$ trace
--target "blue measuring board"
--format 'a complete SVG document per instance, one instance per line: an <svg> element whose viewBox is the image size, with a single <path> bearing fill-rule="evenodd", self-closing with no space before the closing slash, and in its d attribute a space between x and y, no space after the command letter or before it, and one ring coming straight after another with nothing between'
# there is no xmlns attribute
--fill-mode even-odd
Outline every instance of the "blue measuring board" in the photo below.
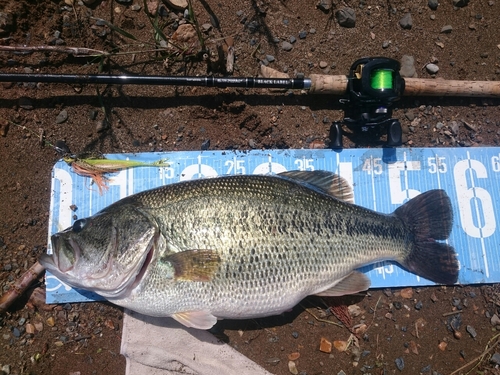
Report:
<svg viewBox="0 0 500 375"><path fill-rule="evenodd" d="M450 148L346 149L340 152L328 150L202 151L128 154L107 154L108 159L135 160L151 163L161 159L169 162L169 167L142 167L130 168L110 176L109 189L101 195L90 179L75 174L65 162L60 161L53 167L52 178L48 252L51 253L50 235L71 226L76 219L93 215L110 204L128 195L167 184L198 178L237 174L273 174L288 170L327 170L341 175L353 186L355 203L379 212L390 213L406 201L425 191L438 188L446 190L451 199L454 210L454 226L448 242L457 250L460 263L459 283L463 284L500 282L500 148ZM407 272L390 262L383 262L362 268L371 280L373 287L399 287L432 285L433 283ZM90 292L75 290L61 282L51 274L46 274L47 303L61 303L103 299ZM76 212L71 209L72 205L77 207Z"/></svg>

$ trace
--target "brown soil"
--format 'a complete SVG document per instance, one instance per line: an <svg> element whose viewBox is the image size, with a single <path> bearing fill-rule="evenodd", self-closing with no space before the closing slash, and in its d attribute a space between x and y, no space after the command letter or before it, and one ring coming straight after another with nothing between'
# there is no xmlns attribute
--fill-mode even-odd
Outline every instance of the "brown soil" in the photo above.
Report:
<svg viewBox="0 0 500 375"><path fill-rule="evenodd" d="M115 73L172 75L221 74L221 63L216 57L225 37L233 37L236 59L234 76L255 76L266 54L276 57L270 66L293 76L298 73L346 74L354 61L363 56L386 56L400 60L403 55L413 55L419 77L431 78L422 66L433 60L439 65L438 79L497 80L500 73L500 3L495 0L470 2L466 7L454 8L451 0L444 1L432 12L426 1L382 0L347 2L356 12L356 27L340 28L332 10L323 13L311 0L193 1L198 24L212 24L211 30L203 32L212 63L197 60L198 46L186 52L186 58L142 52L152 46L132 41L107 26L97 26L94 17L105 19L143 42L154 43L154 31L143 9L136 11L112 0L100 1L89 7L77 3L74 9L57 0L1 2L0 11L13 15L14 21L0 36L2 45L84 47L111 52L138 51L134 54L116 55L102 62L96 57L75 57L66 53L42 52L0 52L0 72L5 73L22 72L94 74L102 70ZM210 149L288 148L321 147L328 143L329 121L340 120L343 113L336 97L258 90L144 86L99 86L100 98L94 85L3 83L0 92L0 126L5 134L0 139L0 287L6 292L18 276L31 266L46 248L51 169L59 156L51 147L42 147L37 134L43 129L47 141L64 140L73 152L145 152L155 150L199 150L206 139L211 141ZM216 335L273 373L288 374L289 354L301 353L295 361L300 374L372 373L451 373L493 346L475 370L497 375L500 371L489 360L499 347L490 320L500 304L496 286L458 286L415 289L411 298L404 298L398 290L374 290L355 301L362 311L352 323L367 325L367 332L358 332L359 340L345 352L322 353L319 348L321 338L344 341L351 335L348 329L315 319L326 305L313 297L283 316L253 321L226 321L217 326ZM110 305L99 303L48 306L40 302L40 284L27 296L0 318L0 364L12 374L119 374L125 371L125 359L119 355L122 311ZM500 144L499 120L500 112L497 99L404 98L393 113L408 128L408 111L427 124L406 132L404 147L493 146ZM344 138L344 147L370 146L370 140L353 135ZM468 122L455 137L449 134L448 123L453 120ZM412 30L403 30L398 22L409 11L413 18ZM297 40L290 52L283 51L280 43L293 35ZM69 119L57 125L56 116L65 108ZM404 358L404 371L397 370L396 359ZM440 33L444 25L452 25L452 33ZM173 35L172 24L163 28L165 35ZM351 303L343 300L326 303L339 305ZM26 97L34 108L24 109ZM64 44L56 44L56 30ZM439 121L446 125L439 130L434 127ZM445 315L459 308L462 314ZM160 22L173 22L167 14ZM298 38L301 31L307 31L305 39ZM328 68L320 69L320 61L326 62ZM27 128L8 126L9 121ZM335 318L326 316L328 322L338 322ZM414 308L421 301L421 309Z"/></svg>

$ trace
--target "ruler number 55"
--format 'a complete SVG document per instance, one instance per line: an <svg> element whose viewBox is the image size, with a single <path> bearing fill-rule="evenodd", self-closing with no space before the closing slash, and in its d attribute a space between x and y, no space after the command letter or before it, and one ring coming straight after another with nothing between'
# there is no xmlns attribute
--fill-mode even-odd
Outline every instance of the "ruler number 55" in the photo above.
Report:
<svg viewBox="0 0 500 375"><path fill-rule="evenodd" d="M441 157L435 156L433 157L428 157L428 161L429 173L433 174L438 173L439 173L443 174L447 172L447 165L445 162L445 157Z"/></svg>

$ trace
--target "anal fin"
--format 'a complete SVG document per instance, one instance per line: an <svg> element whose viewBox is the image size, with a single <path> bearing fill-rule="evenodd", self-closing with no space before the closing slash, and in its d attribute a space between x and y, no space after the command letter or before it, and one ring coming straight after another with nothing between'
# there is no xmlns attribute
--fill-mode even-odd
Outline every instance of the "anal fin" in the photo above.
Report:
<svg viewBox="0 0 500 375"><path fill-rule="evenodd" d="M318 296L330 297L334 297L357 293L363 291L367 290L370 286L370 281L366 275L358 271L354 271L349 274L333 285L325 290L324 290L314 294Z"/></svg>
<svg viewBox="0 0 500 375"><path fill-rule="evenodd" d="M196 311L189 311L176 313L171 315L171 317L183 325L187 327L206 330L212 328L215 323L217 322L217 318L207 311L203 310Z"/></svg>

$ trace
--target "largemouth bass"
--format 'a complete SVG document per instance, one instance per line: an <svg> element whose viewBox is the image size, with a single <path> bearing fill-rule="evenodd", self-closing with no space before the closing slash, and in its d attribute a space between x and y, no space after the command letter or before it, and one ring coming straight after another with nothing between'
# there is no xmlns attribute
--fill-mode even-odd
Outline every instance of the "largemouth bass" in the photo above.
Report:
<svg viewBox="0 0 500 375"><path fill-rule="evenodd" d="M345 180L333 173L322 171L305 172L292 171L273 176L238 175L176 183L126 197L88 218L75 221L73 226L52 236L53 255L43 255L39 262L68 285L93 291L116 304L147 315L172 317L188 327L209 329L221 318L242 319L276 315L290 309L307 295L336 296L354 293L368 289L371 282L357 268L383 260L396 261L411 272L438 283L453 284L458 280L458 264L455 251L449 244L435 241L447 239L452 229L452 210L449 198L443 190L432 190L419 195L387 215L352 204L352 190Z"/></svg>

